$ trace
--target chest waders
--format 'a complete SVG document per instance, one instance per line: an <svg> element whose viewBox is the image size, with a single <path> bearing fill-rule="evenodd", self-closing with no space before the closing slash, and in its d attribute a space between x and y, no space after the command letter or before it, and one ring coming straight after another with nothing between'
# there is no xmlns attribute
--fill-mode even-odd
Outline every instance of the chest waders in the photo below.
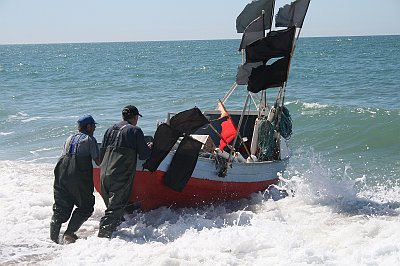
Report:
<svg viewBox="0 0 400 266"><path fill-rule="evenodd" d="M105 237L110 238L112 233L120 223L122 218L131 193L134 176L136 171L137 155L137 151L131 148L119 147L117 146L122 131L126 125L125 125L120 128L114 128L110 134L112 141L105 149L103 158L100 166L101 194L107 208L104 216L100 219L99 237Z"/></svg>
<svg viewBox="0 0 400 266"><path fill-rule="evenodd" d="M95 201L93 193L94 189L93 182L93 171L92 160L90 156L83 156L77 155L77 148L88 135L81 133L72 136L66 148L67 154L63 155L58 161L54 170L55 179L53 187L54 193L53 215L50 225L50 237L54 242L58 243L58 238L61 226L61 224L66 222L71 216L67 229L64 233L74 234L80 227L92 214ZM78 207L72 213L74 205Z"/></svg>

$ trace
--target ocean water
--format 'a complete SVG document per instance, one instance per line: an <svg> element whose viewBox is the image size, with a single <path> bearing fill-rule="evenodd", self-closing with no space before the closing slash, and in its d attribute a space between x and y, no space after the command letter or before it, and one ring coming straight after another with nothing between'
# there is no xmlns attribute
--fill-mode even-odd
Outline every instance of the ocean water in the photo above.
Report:
<svg viewBox="0 0 400 266"><path fill-rule="evenodd" d="M119 120L122 107L128 104L136 105L144 117L138 121L146 135L154 134L157 121L164 121L167 112L176 112L197 106L202 110L213 109L234 82L237 67L242 57L237 51L240 40L67 44L19 45L0 45L0 178L0 207L3 213L0 219L0 265L120 265L128 263L139 265L303 265L398 265L400 261L400 110L400 36L366 36L355 37L300 38L293 59L285 100L293 120L293 133L290 143L293 154L281 186L293 192L291 196L277 201L272 200L269 192L256 193L249 199L198 208L178 209L162 208L146 213L136 212L128 216L113 240L97 239L98 222L106 207L96 192L95 212L78 233L82 238L72 245L64 246L53 244L48 237L48 225L51 218L53 170L65 138L76 130L76 121L81 114L92 114L99 124L94 135L100 142L107 127ZM227 101L227 109L242 109L246 89L240 86ZM266 91L268 99L273 99L277 90Z"/></svg>

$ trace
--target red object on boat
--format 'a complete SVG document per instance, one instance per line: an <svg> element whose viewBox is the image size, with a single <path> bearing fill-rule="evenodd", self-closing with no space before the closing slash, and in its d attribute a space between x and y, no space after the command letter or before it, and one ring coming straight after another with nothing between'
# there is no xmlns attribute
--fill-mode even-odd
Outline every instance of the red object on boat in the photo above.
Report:
<svg viewBox="0 0 400 266"><path fill-rule="evenodd" d="M221 129L222 127L221 133L221 137L219 147L220 150L223 150L227 144L228 144L235 138L237 131L237 130L231 118L228 118L227 120L221 123Z"/></svg>

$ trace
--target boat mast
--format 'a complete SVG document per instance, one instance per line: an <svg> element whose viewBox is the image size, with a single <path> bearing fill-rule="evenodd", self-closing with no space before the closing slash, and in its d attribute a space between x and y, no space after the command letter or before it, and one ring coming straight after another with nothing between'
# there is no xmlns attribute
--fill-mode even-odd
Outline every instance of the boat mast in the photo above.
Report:
<svg viewBox="0 0 400 266"><path fill-rule="evenodd" d="M262 113L262 111L266 109L266 90L264 90L261 92L260 103L258 108L259 114L258 112L258 117L260 120ZM270 15L270 23L269 21L270 28L269 26L269 31L271 31L272 24L274 11L275 1L273 1L272 7L272 11ZM265 37L265 30L267 30L263 27L265 27L264 18L265 10L262 10L263 28L263 37Z"/></svg>
<svg viewBox="0 0 400 266"><path fill-rule="evenodd" d="M262 103L263 98L265 102L266 97L261 94L260 98L257 96L258 99L260 103L258 105L254 99L255 94L250 93L252 92L248 92L255 106L259 111L265 109L266 105L266 102ZM238 85L237 82L234 82L230 89L221 100L222 103L225 103L226 101L231 95ZM274 12L275 2L275 0L273 0L272 3L271 10L269 18L269 30L271 30ZM262 37L265 37L265 11L263 8L261 11L262 26L263 28L262 33ZM241 53L242 60L242 65L246 64L245 63L245 56L244 49L242 46ZM248 27L251 23L247 25Z"/></svg>
<svg viewBox="0 0 400 266"><path fill-rule="evenodd" d="M279 118L278 122L278 126L279 126L280 120L281 115L283 111L283 109L285 98L287 83L288 78L290 70L292 59L295 49L297 45L302 28L302 27L303 22L301 23L301 27L298 28L296 24L296 29L298 29L296 38L295 39L290 55L288 69L286 79L283 86L283 92L282 101L281 105ZM310 1L309 1L306 6L304 15L303 20L304 22L304 18L307 11L309 7Z"/></svg>
<svg viewBox="0 0 400 266"><path fill-rule="evenodd" d="M261 97L259 111L259 118L261 117L262 111L262 110L266 110L267 104L267 99L266 90L263 90L261 94L262 95ZM269 31L271 31L273 23L274 12L275 6L276 1L274 0L272 4L272 11L270 15L270 20L269 24L270 26ZM262 107L261 105L261 101L264 100L263 103ZM262 9L263 14L265 13L264 9L263 11ZM263 22L263 28L265 24ZM264 32L264 37L265 35L265 30ZM264 20L264 15L263 18Z"/></svg>

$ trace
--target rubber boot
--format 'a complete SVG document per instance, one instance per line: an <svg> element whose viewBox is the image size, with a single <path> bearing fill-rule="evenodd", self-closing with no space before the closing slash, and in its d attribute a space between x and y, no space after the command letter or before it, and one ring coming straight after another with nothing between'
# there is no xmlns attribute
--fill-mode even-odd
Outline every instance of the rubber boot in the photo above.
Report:
<svg viewBox="0 0 400 266"><path fill-rule="evenodd" d="M87 217L83 217L75 212L74 212L68 224L68 226L65 232L66 233L72 235L77 231L88 218Z"/></svg>
<svg viewBox="0 0 400 266"><path fill-rule="evenodd" d="M50 226L50 239L54 242L58 244L59 242L59 234L61 227L61 223L56 223L55 221L51 221Z"/></svg>
<svg viewBox="0 0 400 266"><path fill-rule="evenodd" d="M63 236L63 240L62 244L68 244L75 243L78 238L75 234L70 234L65 232Z"/></svg>
<svg viewBox="0 0 400 266"><path fill-rule="evenodd" d="M112 237L113 231L105 229L105 228L100 227L98 234L98 237L101 238L108 238L110 239Z"/></svg>
<svg viewBox="0 0 400 266"><path fill-rule="evenodd" d="M114 231L115 231L116 227L115 223L108 224L104 224L104 220L102 221L100 221L100 223L98 235L99 238L111 238ZM110 222L109 220L108 222Z"/></svg>

